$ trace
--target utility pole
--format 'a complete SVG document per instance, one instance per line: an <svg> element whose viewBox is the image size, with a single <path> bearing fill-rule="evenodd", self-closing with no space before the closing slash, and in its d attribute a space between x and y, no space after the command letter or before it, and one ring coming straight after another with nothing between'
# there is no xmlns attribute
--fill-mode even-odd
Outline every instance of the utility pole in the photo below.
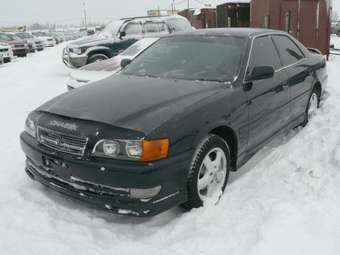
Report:
<svg viewBox="0 0 340 255"><path fill-rule="evenodd" d="M175 0L173 0L172 5L172 15L176 14L175 13L176 8L175 7Z"/></svg>
<svg viewBox="0 0 340 255"><path fill-rule="evenodd" d="M187 8L189 11L190 7L190 0L187 0Z"/></svg>
<svg viewBox="0 0 340 255"><path fill-rule="evenodd" d="M85 28L87 29L87 18L86 5L84 1L83 3L84 17Z"/></svg>

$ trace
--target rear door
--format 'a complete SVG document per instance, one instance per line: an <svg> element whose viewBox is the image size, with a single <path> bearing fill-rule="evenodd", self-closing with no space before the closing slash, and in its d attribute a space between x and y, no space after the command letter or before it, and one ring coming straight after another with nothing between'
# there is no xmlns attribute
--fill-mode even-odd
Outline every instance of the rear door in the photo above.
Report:
<svg viewBox="0 0 340 255"><path fill-rule="evenodd" d="M246 92L248 100L249 110L249 132L248 147L250 150L266 141L268 139L288 123L290 115L289 102L290 97L288 88L286 85L288 76L285 71L281 69L281 65L278 53L270 36L262 36L254 39L249 64L247 71L247 76L249 77L255 67L270 66L274 68L275 72L273 78L253 81L246 77L246 83L251 83L252 87Z"/></svg>
<svg viewBox="0 0 340 255"><path fill-rule="evenodd" d="M289 77L288 82L290 88L291 98L291 119L292 121L300 117L304 114L306 109L307 103L309 99L311 87L314 80L311 67L308 63L306 58L304 54L297 44L289 37L285 35L274 35L272 37L275 44L279 52L281 61L284 69L287 73Z"/></svg>

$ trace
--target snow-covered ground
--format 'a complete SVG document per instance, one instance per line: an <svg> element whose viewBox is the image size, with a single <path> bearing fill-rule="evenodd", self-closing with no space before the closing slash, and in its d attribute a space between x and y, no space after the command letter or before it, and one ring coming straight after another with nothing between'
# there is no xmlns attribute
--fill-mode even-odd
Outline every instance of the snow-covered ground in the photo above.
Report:
<svg viewBox="0 0 340 255"><path fill-rule="evenodd" d="M175 209L150 219L143 219L119 216L93 210L77 204L29 179L24 172L24 157L19 145L19 134L22 130L25 118L28 113L45 101L65 91L68 71L61 62L62 45L0 67L0 142L0 255L33 254L102 254L136 254L140 255L165 254L254 255L285 255L320 254L335 255L340 254L340 86L339 82L340 58L332 57L329 66L330 81L325 99L318 114L306 128L292 131L288 136L277 138L260 152L238 172L232 174L230 183L223 198L218 206L197 209L187 214Z"/></svg>
<svg viewBox="0 0 340 255"><path fill-rule="evenodd" d="M333 45L334 45L334 49L336 50L340 50L340 37L336 35L332 34L331 36L331 40L330 44Z"/></svg>

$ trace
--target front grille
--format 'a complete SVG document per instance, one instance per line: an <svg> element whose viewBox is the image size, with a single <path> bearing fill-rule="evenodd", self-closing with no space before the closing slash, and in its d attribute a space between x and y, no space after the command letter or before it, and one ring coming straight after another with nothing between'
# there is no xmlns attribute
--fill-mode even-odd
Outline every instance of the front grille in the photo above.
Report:
<svg viewBox="0 0 340 255"><path fill-rule="evenodd" d="M23 44L17 44L16 43L15 48L22 48L26 46Z"/></svg>
<svg viewBox="0 0 340 255"><path fill-rule="evenodd" d="M87 138L79 137L63 133L45 128L41 127L38 127L38 139L40 143L48 147L62 152L71 154L79 156L83 156L85 151L88 140Z"/></svg>

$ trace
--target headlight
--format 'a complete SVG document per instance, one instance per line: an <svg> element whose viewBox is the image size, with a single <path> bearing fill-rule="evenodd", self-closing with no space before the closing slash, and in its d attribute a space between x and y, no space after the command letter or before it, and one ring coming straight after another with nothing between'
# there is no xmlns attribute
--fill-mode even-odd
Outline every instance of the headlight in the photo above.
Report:
<svg viewBox="0 0 340 255"><path fill-rule="evenodd" d="M154 161L166 158L168 156L169 146L169 139L162 139L160 140L154 140L150 141L144 140L100 140L95 146L92 152L94 156L101 157L113 158L118 159L137 160L144 161Z"/></svg>
<svg viewBox="0 0 340 255"><path fill-rule="evenodd" d="M82 54L82 49L80 48L73 48L73 52L78 55Z"/></svg>
<svg viewBox="0 0 340 255"><path fill-rule="evenodd" d="M25 124L25 130L30 136L31 134L31 136L36 138L36 127L34 121L33 121L29 118L27 118Z"/></svg>

